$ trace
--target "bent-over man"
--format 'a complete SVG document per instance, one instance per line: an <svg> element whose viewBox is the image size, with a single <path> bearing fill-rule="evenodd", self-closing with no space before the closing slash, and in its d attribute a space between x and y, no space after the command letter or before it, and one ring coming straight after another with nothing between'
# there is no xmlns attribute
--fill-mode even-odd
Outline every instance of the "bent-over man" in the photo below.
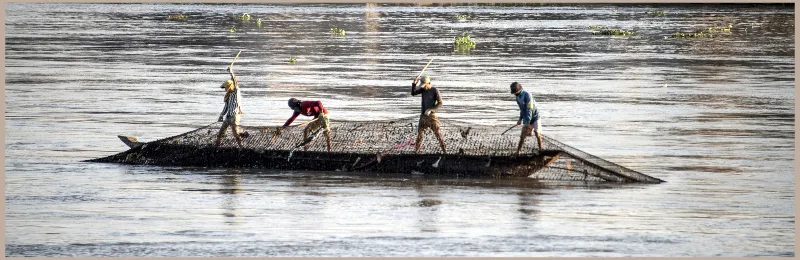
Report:
<svg viewBox="0 0 800 260"><path fill-rule="evenodd" d="M323 128L327 139L327 147L329 152L332 152L332 144L330 128L330 124L328 116L328 111L325 109L320 101L302 101L292 97L288 102L289 107L294 111L293 115L289 118L283 126L284 129L289 126L299 115L310 116L314 117L315 121L307 125L304 130L304 141L310 134L310 133L318 129Z"/></svg>
<svg viewBox="0 0 800 260"><path fill-rule="evenodd" d="M513 82L510 86L510 92L516 96L516 101L520 109L520 115L516 125L524 124L522 130L516 154L518 156L527 136L532 136L532 132L535 132L538 140L539 153L542 151L542 141L541 128L538 111L535 100L531 94L521 88L523 87L517 82Z"/></svg>

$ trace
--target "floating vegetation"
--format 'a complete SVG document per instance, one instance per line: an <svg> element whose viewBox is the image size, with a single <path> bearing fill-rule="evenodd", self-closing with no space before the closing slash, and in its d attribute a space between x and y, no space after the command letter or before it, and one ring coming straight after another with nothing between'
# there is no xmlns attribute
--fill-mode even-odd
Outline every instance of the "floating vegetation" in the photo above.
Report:
<svg viewBox="0 0 800 260"><path fill-rule="evenodd" d="M712 27L707 27L697 31L698 32L687 33L677 32L665 38L711 38L715 37L713 33L718 33L726 32L730 33L734 25L730 24L726 27L718 27L720 26ZM745 33L747 32L745 27Z"/></svg>
<svg viewBox="0 0 800 260"><path fill-rule="evenodd" d="M457 13L456 18L460 20L465 19L470 19L471 17L471 15L467 14L458 14Z"/></svg>
<svg viewBox="0 0 800 260"><path fill-rule="evenodd" d="M666 12L662 11L652 10L650 11L646 11L645 14L647 14L655 16L662 16L666 15Z"/></svg>
<svg viewBox="0 0 800 260"><path fill-rule="evenodd" d="M188 20L188 16L183 14L170 14L167 19L173 21L186 21Z"/></svg>
<svg viewBox="0 0 800 260"><path fill-rule="evenodd" d="M472 36L465 33L462 33L461 37L454 37L454 47L456 50L463 51L468 51L474 48L475 48L476 44L475 40L470 38Z"/></svg>
<svg viewBox="0 0 800 260"><path fill-rule="evenodd" d="M676 32L669 37L672 38L711 38L714 36L711 34L702 32L690 33L686 33Z"/></svg>
<svg viewBox="0 0 800 260"><path fill-rule="evenodd" d="M242 24L254 24L252 23L259 24L260 19L259 17L256 21L250 14L246 13L241 13L243 14L232 14L229 18L231 21L236 22Z"/></svg>
<svg viewBox="0 0 800 260"><path fill-rule="evenodd" d="M591 33L594 35L605 35L624 36L638 36L639 34L624 30L618 29L611 29L609 30L604 30L598 31Z"/></svg>
<svg viewBox="0 0 800 260"><path fill-rule="evenodd" d="M236 23L228 30L232 33L236 33L237 31L241 31L245 30L249 28L254 28L255 26L262 27L262 22L260 18L256 19L246 12L241 14L231 14L228 18L231 22ZM240 26L237 30L236 26Z"/></svg>
<svg viewBox="0 0 800 260"><path fill-rule="evenodd" d="M298 61L297 60L295 57L290 57L288 61L289 63L294 64Z"/></svg>
<svg viewBox="0 0 800 260"><path fill-rule="evenodd" d="M428 199L423 199L423 200L418 202L417 205L417 206L422 207L429 207L436 206L442 204L442 201L440 200Z"/></svg>
<svg viewBox="0 0 800 260"><path fill-rule="evenodd" d="M341 36L345 36L345 30L337 28L331 28L330 31L332 34Z"/></svg>
<svg viewBox="0 0 800 260"><path fill-rule="evenodd" d="M600 29L603 27L601 26L588 26L589 29Z"/></svg>
<svg viewBox="0 0 800 260"><path fill-rule="evenodd" d="M730 23L728 27L707 27L706 30L710 32L731 32L732 27L734 27Z"/></svg>
<svg viewBox="0 0 800 260"><path fill-rule="evenodd" d="M239 15L239 19L242 23L246 23L249 22L251 20L251 16L247 13L243 13L240 17Z"/></svg>

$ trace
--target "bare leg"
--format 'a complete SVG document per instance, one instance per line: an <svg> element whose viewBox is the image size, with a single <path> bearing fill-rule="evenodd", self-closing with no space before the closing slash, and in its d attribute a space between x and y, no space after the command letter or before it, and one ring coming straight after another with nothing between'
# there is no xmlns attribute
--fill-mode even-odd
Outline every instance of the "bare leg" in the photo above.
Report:
<svg viewBox="0 0 800 260"><path fill-rule="evenodd" d="M327 147L329 152L332 152L332 142L331 133L329 127L327 127L325 128L325 132L327 139Z"/></svg>
<svg viewBox="0 0 800 260"><path fill-rule="evenodd" d="M541 153L543 149L542 147L543 143L543 139L542 134L537 131L536 130L536 135L538 140L538 144L539 152Z"/></svg>
<svg viewBox="0 0 800 260"><path fill-rule="evenodd" d="M244 148L242 141L242 137L239 134L239 129L238 125L231 125L231 128L238 144L240 148Z"/></svg>
<svg viewBox="0 0 800 260"><path fill-rule="evenodd" d="M438 139L440 146L441 150L442 148L442 153L445 154L446 152L446 147L444 142L443 137L439 128L436 128L436 130L434 130L434 132Z"/></svg>
<svg viewBox="0 0 800 260"><path fill-rule="evenodd" d="M530 125L524 125L521 132L520 136L520 140L518 146L518 148L516 154L518 156L525 142L525 140L530 134L529 130L530 131L531 130Z"/></svg>
<svg viewBox="0 0 800 260"><path fill-rule="evenodd" d="M421 142L424 136L424 128L419 128L421 129L418 129L417 139L415 145L415 152L418 153L419 153Z"/></svg>
<svg viewBox="0 0 800 260"><path fill-rule="evenodd" d="M516 153L517 156L519 156L521 149L522 148L526 138L526 137L524 134L520 136L520 139Z"/></svg>
<svg viewBox="0 0 800 260"><path fill-rule="evenodd" d="M216 142L216 146L219 147L221 144L222 139L225 134L226 129L228 126L228 124L224 122L218 133Z"/></svg>
<svg viewBox="0 0 800 260"><path fill-rule="evenodd" d="M312 125L310 123L309 125L305 127L303 134L303 141L305 141L308 137L310 134L311 130L310 126ZM303 146L304 151L307 151L307 144Z"/></svg>

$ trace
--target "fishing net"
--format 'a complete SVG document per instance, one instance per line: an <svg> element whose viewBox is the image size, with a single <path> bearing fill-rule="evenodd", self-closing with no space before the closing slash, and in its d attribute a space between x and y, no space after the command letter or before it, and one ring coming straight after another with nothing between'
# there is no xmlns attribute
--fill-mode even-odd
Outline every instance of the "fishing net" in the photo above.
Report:
<svg viewBox="0 0 800 260"><path fill-rule="evenodd" d="M366 154L411 158L442 155L438 140L431 130L426 130L419 153L414 152L419 116L394 120L378 121L331 121L332 152L328 152L326 138L322 129L312 133L310 137L304 138L304 126L287 128L281 131L279 127L240 126L240 132L245 132L243 140L244 149L240 149L231 131L227 130L220 147L235 150L257 151L263 157L273 151L281 151L288 162L294 155L299 160L322 162L348 159L337 155ZM541 159L513 169L529 177L544 180L635 182L658 183L663 181L602 159L555 140L547 136L543 137L543 152L533 153L538 142L534 135L526 138L520 157ZM510 162L517 160L515 155L520 135L521 125L506 132L507 127L487 126L440 118L440 127L447 149L446 156L469 158L487 158L459 162L465 171L479 167L491 168L492 160ZM216 138L222 123L215 123L183 134L158 140L147 144L150 148L134 149L110 159L97 161L112 161L134 163L181 165L181 160L214 160L213 154L198 158L198 153L216 153ZM398 162L395 167L399 174L408 167ZM297 155L299 151L310 152L316 156L305 156Z"/></svg>

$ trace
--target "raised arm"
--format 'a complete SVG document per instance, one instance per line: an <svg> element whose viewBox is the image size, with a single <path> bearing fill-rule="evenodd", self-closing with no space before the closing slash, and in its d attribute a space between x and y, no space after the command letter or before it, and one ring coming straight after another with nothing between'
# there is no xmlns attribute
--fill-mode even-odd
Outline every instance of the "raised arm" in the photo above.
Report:
<svg viewBox="0 0 800 260"><path fill-rule="evenodd" d="M238 91L239 90L238 79L236 78L234 73L232 67L228 67L227 71L228 71L230 75L234 85L234 91ZM242 110L241 105L240 103L239 105L239 114L243 114L243 108ZM240 102L241 98L239 101L239 104ZM236 93L239 94L241 93ZM237 97L239 96L238 94Z"/></svg>
<svg viewBox="0 0 800 260"><path fill-rule="evenodd" d="M412 82L411 89L411 95L414 96L420 94L421 94L423 89L421 87L417 88L417 82L419 81L419 77L418 77Z"/></svg>
<svg viewBox="0 0 800 260"><path fill-rule="evenodd" d="M227 71L228 71L231 77L231 79L234 83L235 88L239 88L237 78L235 76L232 68L230 67L228 67Z"/></svg>

